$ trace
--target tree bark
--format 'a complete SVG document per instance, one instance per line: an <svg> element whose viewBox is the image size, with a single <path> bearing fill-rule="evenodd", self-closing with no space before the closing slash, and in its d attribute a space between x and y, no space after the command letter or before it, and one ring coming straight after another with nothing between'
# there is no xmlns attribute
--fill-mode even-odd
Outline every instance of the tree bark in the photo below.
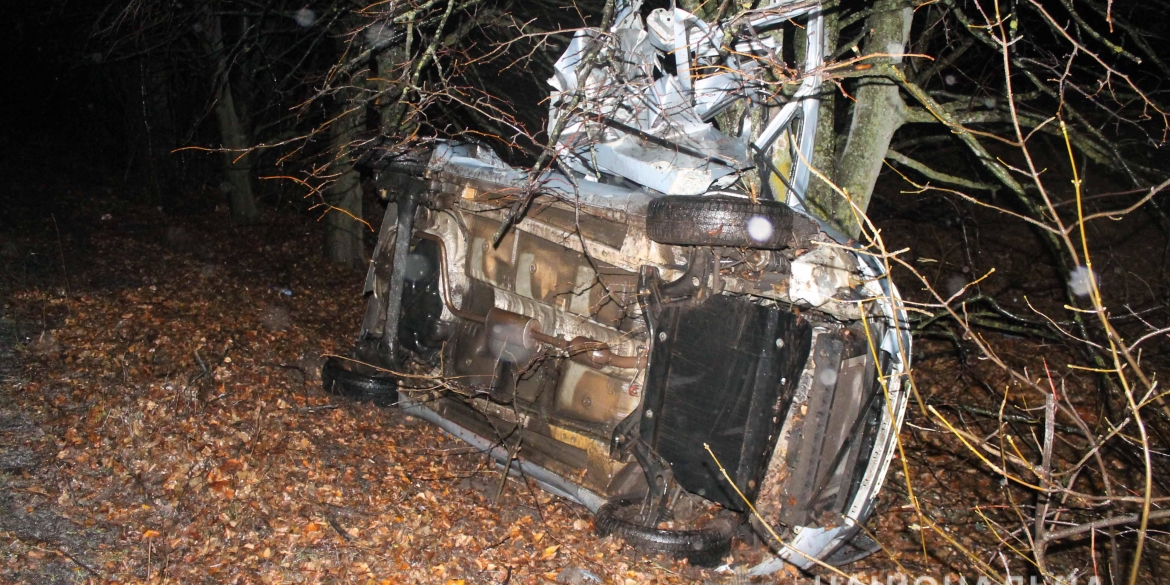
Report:
<svg viewBox="0 0 1170 585"><path fill-rule="evenodd" d="M375 59L377 73L370 81L371 87L377 92L386 96L384 104L376 104L379 108L379 130L383 136L408 136L418 125L412 114L409 104L400 99L409 76L411 62L407 46L395 46L380 52Z"/></svg>
<svg viewBox="0 0 1170 585"><path fill-rule="evenodd" d="M334 155L331 172L336 178L325 193L326 203L329 207L325 215L325 255L332 261L344 264L359 266L366 263L362 235L362 189L360 183L360 174L354 167L351 149L363 124L363 109L346 115L335 122L331 130L331 151ZM338 105L343 111L352 104L348 99L340 99Z"/></svg>
<svg viewBox="0 0 1170 585"><path fill-rule="evenodd" d="M892 80L882 77L862 78L854 93L855 101L848 136L836 166L835 181L848 195L849 201L838 194L821 189L815 194L819 199L809 204L821 209L827 220L849 235L857 237L861 230L859 214L866 211L893 134L904 122L904 105L898 85ZM888 56L876 57L866 61L875 65L885 63L900 64L908 41L913 13L911 8L899 1L888 3L868 18L866 24L870 30L863 53L867 55L883 54Z"/></svg>
<svg viewBox="0 0 1170 585"><path fill-rule="evenodd" d="M205 25L208 45L216 61L216 74L213 81L217 86L214 109L220 130L224 155L225 184L228 191L232 222L236 224L248 224L256 221L259 217L251 182L251 155L245 151L252 146L251 137L236 108L222 33L222 18L218 15L209 13Z"/></svg>

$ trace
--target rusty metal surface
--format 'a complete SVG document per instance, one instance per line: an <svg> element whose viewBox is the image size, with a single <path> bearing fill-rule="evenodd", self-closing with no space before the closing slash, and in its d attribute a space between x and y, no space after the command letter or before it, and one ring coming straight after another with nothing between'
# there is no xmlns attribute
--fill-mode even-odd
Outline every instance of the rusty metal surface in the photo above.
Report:
<svg viewBox="0 0 1170 585"><path fill-rule="evenodd" d="M609 185L582 182L580 199L570 204L571 194L537 197L536 210L507 232L500 244L490 250L490 255L509 264L521 260L510 253L522 245L513 239L517 233L532 235L561 249L577 252L582 258L552 263L561 266L580 266L586 252L591 259L626 274L625 292L628 296L630 276L646 265L656 266L667 280L682 275L681 265L686 254L682 247L659 244L648 239L645 233L645 208L652 195L637 191L622 191ZM862 284L858 261L849 250L833 245L820 245L813 241L809 247L787 251L781 263L782 271L729 272L719 285L726 292L747 294L818 309L842 319L853 320L860 318L861 310L853 298L841 296L841 292ZM460 167L468 157L449 156L434 160L433 184L461 195L454 213L496 226L506 215L503 203L516 196L527 178L517 170L486 170L479 162L472 173ZM523 292L535 280L517 272L514 264L508 267L509 273L495 273L488 279L498 286L516 292ZM490 245L496 229L486 229L480 223L476 243L468 236L467 251L473 256ZM568 221L572 217L586 217L577 228ZM542 275L537 284L549 284L554 275ZM575 275L555 274L556 279L575 279ZM446 227L438 231L453 234L452 228ZM580 214L574 211L573 204L580 205ZM536 245L534 249L547 250L547 246ZM533 259L537 258L536 250L530 250ZM569 183L561 178L562 187ZM549 184L558 184L554 177Z"/></svg>
<svg viewBox="0 0 1170 585"><path fill-rule="evenodd" d="M619 378L603 374L597 370L570 360L563 368L555 403L556 411L561 415L589 422L605 424L612 427L626 417L638 406L639 398L636 388L631 392L632 381L624 381Z"/></svg>
<svg viewBox="0 0 1170 585"><path fill-rule="evenodd" d="M562 312L575 314L619 331L633 331L636 327L636 275L596 260L591 262L585 255L519 229L509 231L497 248L490 245L493 233L500 227L498 223L478 216L468 215L466 220L471 248L468 258L467 273L499 288L539 302Z"/></svg>

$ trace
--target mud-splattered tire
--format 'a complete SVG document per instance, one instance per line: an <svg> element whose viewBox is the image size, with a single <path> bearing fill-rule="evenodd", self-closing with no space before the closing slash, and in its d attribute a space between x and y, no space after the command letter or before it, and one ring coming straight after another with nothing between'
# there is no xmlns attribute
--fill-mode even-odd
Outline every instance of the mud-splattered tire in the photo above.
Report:
<svg viewBox="0 0 1170 585"><path fill-rule="evenodd" d="M321 376L324 390L328 393L343 396L360 401L369 401L380 407L392 406L398 403L397 382L396 378L368 375L345 368L340 361L331 357L322 367Z"/></svg>
<svg viewBox="0 0 1170 585"><path fill-rule="evenodd" d="M597 511L594 521L595 530L600 537L615 534L621 536L628 544L642 551L668 554L678 558L687 558L692 565L708 567L718 565L730 551L733 529L730 525L696 530L665 530L643 526L622 519L621 509L634 505L628 501L618 501L605 504Z"/></svg>
<svg viewBox="0 0 1170 585"><path fill-rule="evenodd" d="M699 197L695 196L662 196L650 203L647 216L647 235L653 241L664 244L738 247L766 249L779 249L799 247L817 233L818 228L814 221L794 211L786 205L771 201L752 202L746 199L722 196Z"/></svg>

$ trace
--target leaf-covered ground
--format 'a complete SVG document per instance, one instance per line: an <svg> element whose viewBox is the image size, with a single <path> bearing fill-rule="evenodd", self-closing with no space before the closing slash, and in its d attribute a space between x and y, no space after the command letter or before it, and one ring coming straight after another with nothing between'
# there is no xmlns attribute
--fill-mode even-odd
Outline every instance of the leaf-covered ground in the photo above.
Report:
<svg viewBox="0 0 1170 585"><path fill-rule="evenodd" d="M614 538L596 538L588 511L514 479L505 482L485 457L428 425L389 410L328 396L319 388L320 355L347 351L360 320L363 270L332 267L320 256L321 231L308 215L288 207L268 212L262 225L233 229L222 211L188 213L139 202L68 177L53 181L29 172L10 180L8 215L0 234L0 581L28 583L120 582L183 583L593 583L748 582L743 578L638 553ZM945 434L911 413L903 438L910 482L930 518L947 526L945 537L924 528L909 501L901 457L894 465L879 510L867 527L887 550L846 569L867 574L977 575L958 546L995 561L995 528L973 511L977 503L988 516L1011 520L1011 492ZM919 388L931 398L972 392L942 344L920 345ZM786 571L767 581L788 582L805 578Z"/></svg>

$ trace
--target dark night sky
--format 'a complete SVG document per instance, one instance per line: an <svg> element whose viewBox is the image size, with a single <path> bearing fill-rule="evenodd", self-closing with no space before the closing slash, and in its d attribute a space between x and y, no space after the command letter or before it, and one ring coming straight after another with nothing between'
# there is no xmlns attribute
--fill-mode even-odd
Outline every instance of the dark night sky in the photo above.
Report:
<svg viewBox="0 0 1170 585"><path fill-rule="evenodd" d="M86 13L96 7L77 2L19 0L12 4L0 30L0 37L8 81L4 85L4 141L19 141L18 148L26 147L29 140L38 143L52 141L60 145L83 146L88 138L92 138L95 117L112 115L92 80L96 72L83 58L94 13Z"/></svg>
<svg viewBox="0 0 1170 585"><path fill-rule="evenodd" d="M68 38L45 21L51 16L47 11L33 9L25 2L20 2L23 6L4 20L3 46L9 82L5 84L6 118L21 132L31 129L33 122L48 118L53 109L53 104L61 100L60 76L63 62L55 53L62 47L62 37Z"/></svg>

